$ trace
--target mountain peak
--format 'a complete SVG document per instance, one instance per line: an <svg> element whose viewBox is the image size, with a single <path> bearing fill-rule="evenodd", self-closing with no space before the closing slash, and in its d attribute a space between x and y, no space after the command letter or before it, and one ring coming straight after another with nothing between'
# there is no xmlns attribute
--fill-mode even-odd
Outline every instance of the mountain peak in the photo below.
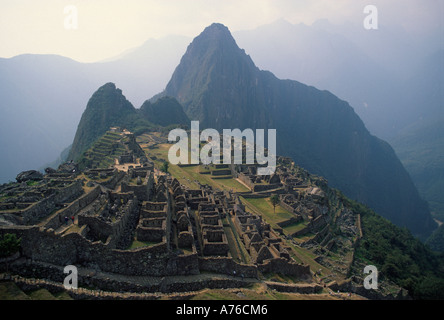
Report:
<svg viewBox="0 0 444 320"><path fill-rule="evenodd" d="M109 82L105 84L101 87L101 88L113 90L116 90L116 85L114 83L110 82Z"/></svg>
<svg viewBox="0 0 444 320"><path fill-rule="evenodd" d="M241 94L242 90L255 87L256 79L256 73L259 71L245 51L239 48L227 27L219 23L213 23L191 42L182 58L166 88L163 94L174 97L179 101L191 119L201 121L202 125L217 128L222 124L217 121L225 116L210 117L210 112L205 116L202 111L204 107L210 100L219 99L219 104L222 104L221 92L231 92L233 99ZM229 110L238 104L225 101L223 105L227 107L223 112L236 118L240 121L231 125L241 124L242 117L233 110ZM205 94L207 86L224 87L218 92ZM244 79L243 83L239 83L240 79ZM195 100L200 95L199 102ZM238 112L243 111L238 108Z"/></svg>
<svg viewBox="0 0 444 320"><path fill-rule="evenodd" d="M223 34L227 35L231 35L231 34L228 28L224 25L220 23L212 23L210 26L206 27L202 33L203 34L208 34L219 35Z"/></svg>
<svg viewBox="0 0 444 320"><path fill-rule="evenodd" d="M192 45L205 48L206 49L210 48L217 49L224 48L224 49L228 48L232 48L239 49L229 29L225 25L218 23L214 23L207 27L206 27L202 33L194 39Z"/></svg>
<svg viewBox="0 0 444 320"><path fill-rule="evenodd" d="M95 140L101 136L108 130L110 126L117 126L126 127L129 122L130 117L135 117L136 110L130 102L124 96L121 89L117 88L114 83L108 82L102 86L93 94L89 100L85 110L82 114L69 156L69 159L75 160L86 150L90 147Z"/></svg>

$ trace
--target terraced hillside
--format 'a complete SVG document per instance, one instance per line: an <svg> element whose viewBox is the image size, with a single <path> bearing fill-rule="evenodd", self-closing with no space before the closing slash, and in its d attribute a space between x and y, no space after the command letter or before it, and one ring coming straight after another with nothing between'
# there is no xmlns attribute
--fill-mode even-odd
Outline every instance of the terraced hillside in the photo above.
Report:
<svg viewBox="0 0 444 320"><path fill-rule="evenodd" d="M120 156L133 152L130 145L131 136L127 134L108 131L92 145L92 147L85 152L79 163L79 169L92 168L107 168L114 165L116 163L116 159Z"/></svg>

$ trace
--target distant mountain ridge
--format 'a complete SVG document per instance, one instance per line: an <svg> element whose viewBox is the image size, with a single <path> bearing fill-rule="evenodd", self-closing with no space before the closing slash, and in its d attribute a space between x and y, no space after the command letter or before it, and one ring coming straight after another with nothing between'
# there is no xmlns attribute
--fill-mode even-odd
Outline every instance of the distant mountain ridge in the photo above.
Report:
<svg viewBox="0 0 444 320"><path fill-rule="evenodd" d="M297 164L316 174L326 177L332 185L340 189L347 195L370 206L382 215L399 225L407 227L418 235L428 235L436 226L430 215L426 202L421 199L409 176L392 149L387 143L371 135L348 103L339 99L329 92L319 90L292 80L280 80L271 73L259 70L245 51L239 48L226 27L220 24L213 24L207 28L191 43L162 95L175 97L184 107L185 111L191 120L200 120L202 128L207 127L219 130L227 128L277 129L277 153L292 157Z"/></svg>
<svg viewBox="0 0 444 320"><path fill-rule="evenodd" d="M131 102L139 106L148 98L163 89L190 40L187 36L169 36L162 38L149 40L136 49L105 62L83 63L62 56L47 54L25 54L10 58L0 58L0 94L2 98L0 104L0 144L5 151L0 161L0 183L14 181L15 177L20 171L39 168L52 162L59 157L62 151L72 143L79 122L88 100L98 87L108 82L113 82L123 89Z"/></svg>

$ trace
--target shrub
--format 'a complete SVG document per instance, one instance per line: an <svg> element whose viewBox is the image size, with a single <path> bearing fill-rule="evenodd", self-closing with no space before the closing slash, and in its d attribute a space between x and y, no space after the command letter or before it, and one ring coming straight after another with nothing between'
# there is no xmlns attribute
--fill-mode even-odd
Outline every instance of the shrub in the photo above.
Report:
<svg viewBox="0 0 444 320"><path fill-rule="evenodd" d="M16 235L14 234L6 234L2 237L0 237L0 257L6 257L10 256L15 253L19 250L20 246L21 239L18 239Z"/></svg>

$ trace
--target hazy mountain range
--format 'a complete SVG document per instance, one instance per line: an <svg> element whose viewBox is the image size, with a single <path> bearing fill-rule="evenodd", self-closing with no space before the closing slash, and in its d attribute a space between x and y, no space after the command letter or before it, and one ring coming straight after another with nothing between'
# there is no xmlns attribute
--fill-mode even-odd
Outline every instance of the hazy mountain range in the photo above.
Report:
<svg viewBox="0 0 444 320"><path fill-rule="evenodd" d="M122 57L99 63L80 63L64 57L52 55L22 55L8 59L0 59L0 109L2 113L0 120L0 144L3 150L0 162L0 184L14 179L18 172L32 168L39 168L57 159L62 151L72 143L81 116L91 95L106 82L114 82L124 89L131 101L138 107L148 98L162 90L167 82L184 52L189 40L184 37L172 36L157 40L149 40L136 50L131 50Z"/></svg>
<svg viewBox="0 0 444 320"><path fill-rule="evenodd" d="M321 20L312 26L296 25L281 20L250 31L234 32L233 36L239 46L245 50L260 69L271 70L279 79L293 79L320 89L325 89L349 103L361 118L371 133L394 142L399 141L401 159L406 163L416 156L414 144L404 143L402 137L411 134L410 128L420 132L425 115L430 119L435 119L439 128L442 111L442 72L437 72L430 76L429 71L443 66L439 40L434 37L413 44L403 30L379 30L375 33L351 25L335 26ZM72 143L81 115L91 95L104 83L113 82L122 90L135 107L140 107L146 99L163 91L192 38L172 36L156 40L149 40L140 47L103 62L86 64L62 57L47 55L24 55L8 59L0 59L1 129L1 145L4 150L0 168L0 182L11 180L22 170L39 167L57 158L62 150ZM437 159L435 147L428 151L428 157ZM185 105L188 115L195 115L194 111ZM431 179L436 180L438 176L431 174ZM443 166L439 160L436 167ZM260 112L254 117L262 117Z"/></svg>

